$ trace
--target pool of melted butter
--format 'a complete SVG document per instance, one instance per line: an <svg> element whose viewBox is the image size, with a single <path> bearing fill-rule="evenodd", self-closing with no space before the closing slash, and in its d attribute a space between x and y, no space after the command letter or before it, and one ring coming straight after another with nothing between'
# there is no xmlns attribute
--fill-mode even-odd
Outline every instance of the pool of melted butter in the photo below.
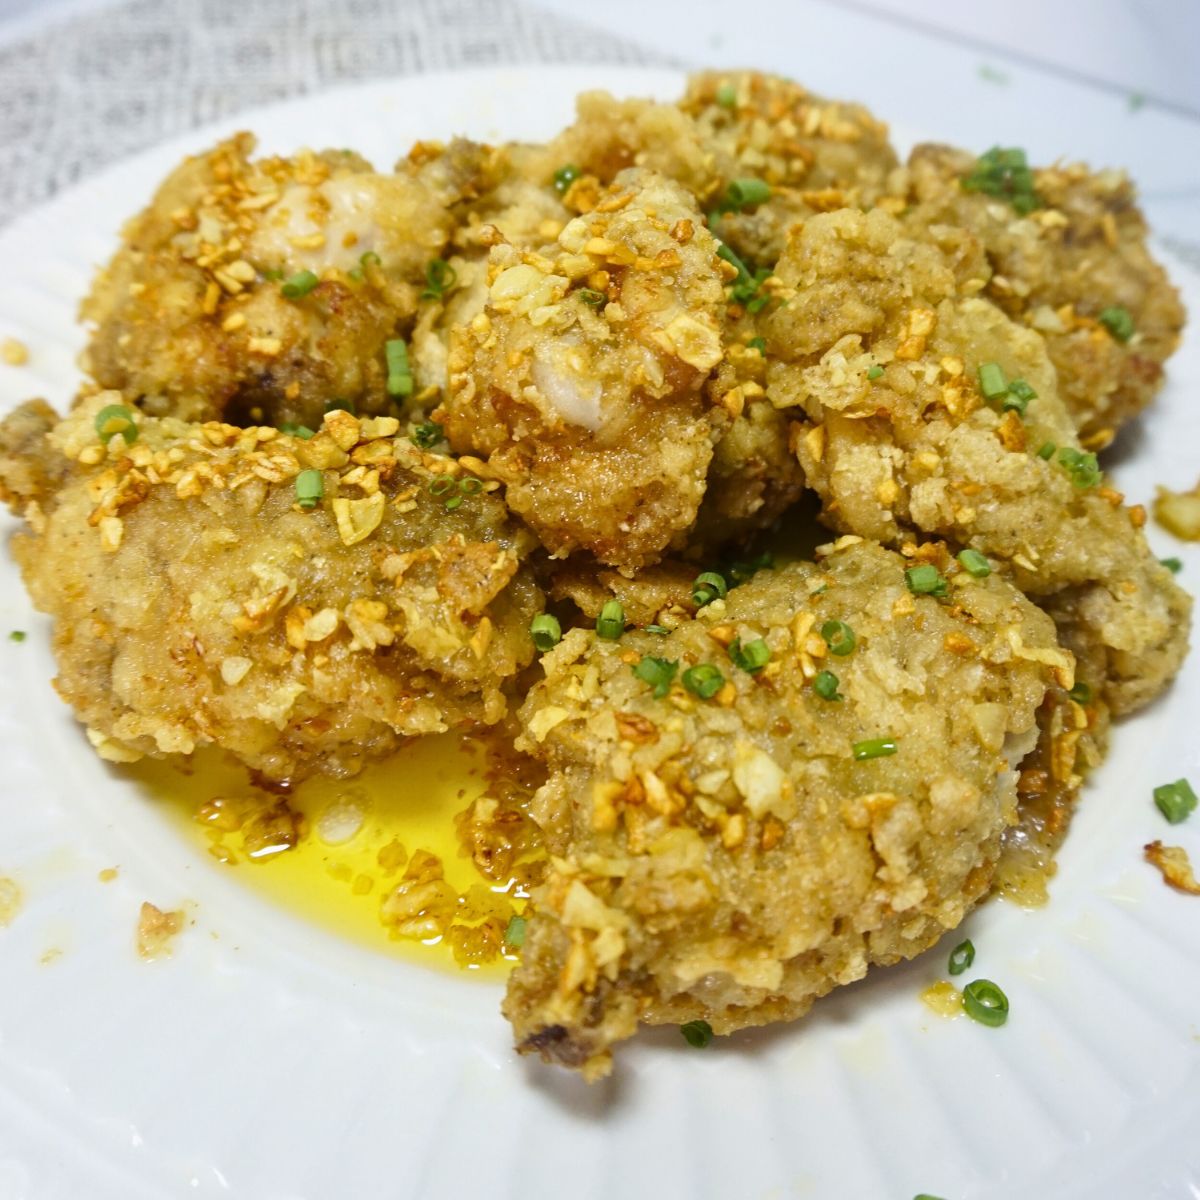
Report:
<svg viewBox="0 0 1200 1200"><path fill-rule="evenodd" d="M147 759L126 769L129 776L196 852L217 861L240 884L261 897L330 932L371 949L425 965L495 980L505 975L516 958L508 953L495 962L464 968L456 962L444 938L419 941L394 936L380 918L380 903L403 873L394 865L399 843L409 858L419 849L440 857L448 883L462 893L480 882L501 893L505 888L486 881L460 849L453 818L486 791L485 750L461 735L447 734L415 739L387 761L370 766L350 781L314 777L280 795L255 786L244 768L216 751L199 751L185 767Z"/></svg>

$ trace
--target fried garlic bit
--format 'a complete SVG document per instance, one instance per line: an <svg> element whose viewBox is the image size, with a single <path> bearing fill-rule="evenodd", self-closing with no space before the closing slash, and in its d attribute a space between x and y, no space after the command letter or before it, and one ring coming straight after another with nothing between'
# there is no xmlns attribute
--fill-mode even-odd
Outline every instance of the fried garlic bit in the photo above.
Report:
<svg viewBox="0 0 1200 1200"><path fill-rule="evenodd" d="M1195 875L1187 852L1184 848L1176 846L1166 846L1158 839L1144 846L1144 859L1158 868L1165 882L1177 891L1193 895L1200 895L1200 884Z"/></svg>

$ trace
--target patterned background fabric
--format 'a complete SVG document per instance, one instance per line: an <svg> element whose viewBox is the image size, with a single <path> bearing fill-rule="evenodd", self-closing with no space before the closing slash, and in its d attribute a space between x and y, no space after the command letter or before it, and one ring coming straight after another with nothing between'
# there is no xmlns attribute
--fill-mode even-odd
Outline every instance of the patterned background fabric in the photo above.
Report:
<svg viewBox="0 0 1200 1200"><path fill-rule="evenodd" d="M450 68L514 63L603 62L634 64L664 61L617 37L507 0L141 0L76 17L23 41L0 46L0 224L106 164L176 134L251 107L353 81Z"/></svg>

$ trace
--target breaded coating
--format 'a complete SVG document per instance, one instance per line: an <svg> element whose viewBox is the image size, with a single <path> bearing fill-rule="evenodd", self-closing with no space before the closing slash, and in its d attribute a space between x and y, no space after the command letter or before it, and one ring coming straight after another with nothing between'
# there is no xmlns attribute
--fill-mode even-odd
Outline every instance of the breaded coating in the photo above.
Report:
<svg viewBox="0 0 1200 1200"><path fill-rule="evenodd" d="M0 493L29 523L12 545L34 603L53 618L58 690L84 724L100 755L115 762L188 753L203 745L219 746L271 780L297 779L309 773L350 774L413 735L500 719L507 708L501 688L533 657L527 628L542 599L524 559L532 539L510 520L502 503L451 459L422 452L398 434L396 418L357 418L336 410L308 441L259 428L137 417L135 442L115 432L105 445L96 435L95 417L118 393L105 393L83 403L59 426L46 406L20 410L0 425ZM298 500L301 482L321 494L308 512ZM34 448L30 434L30 422L41 421L44 436Z"/></svg>
<svg viewBox="0 0 1200 1200"><path fill-rule="evenodd" d="M552 600L570 600L589 621L595 621L606 602L615 599L621 602L627 623L643 626L668 621L674 623L693 614L696 608L692 593L698 570L695 566L670 560L642 569L630 579L614 569L598 568L597 564L588 560L569 560L551 571L546 587Z"/></svg>
<svg viewBox="0 0 1200 1200"><path fill-rule="evenodd" d="M998 574L978 581L941 558L950 594L943 600L910 594L901 555L849 537L822 560L760 573L666 637L631 631L617 644L577 629L541 661L546 673L521 708L522 747L551 769L532 806L552 852L550 875L533 896L521 961L511 976L504 1006L520 1049L595 1077L608 1071L612 1044L633 1034L639 1022L674 1023L703 1018L719 1033L802 1015L820 995L863 976L870 966L912 958L957 924L989 888L1004 832L1015 821L1017 765L1037 740L1036 714L1048 690L1072 686L1072 657L1058 646L1053 623ZM683 686L688 670L704 663L719 668L726 682L706 700ZM770 649L770 659L753 674L730 661L738 648L760 640ZM637 672L644 655L674 668L659 688ZM826 699L813 685L817 671L835 672L836 692Z"/></svg>
<svg viewBox="0 0 1200 1200"><path fill-rule="evenodd" d="M823 519L837 529L896 545L923 534L970 546L1005 564L1017 585L1061 620L1067 642L1087 660L1103 664L1104 679L1090 679L1116 714L1133 710L1157 695L1178 669L1186 652L1192 602L1146 545L1143 510L1124 508L1120 494L1105 486L1094 457L1080 451L1040 335L1013 322L979 293L985 280L973 270L976 260L953 229L947 247L913 239L906 228L885 212L844 211L813 217L793 241L778 268L783 302L764 316L769 397L798 418L791 443L823 507ZM977 372L983 362L997 365L1005 382L1023 380L1037 395L1008 408L1008 395L985 401Z"/></svg>
<svg viewBox="0 0 1200 1200"><path fill-rule="evenodd" d="M242 133L202 155L187 159L163 182L147 209L126 225L123 245L96 280L80 311L97 326L83 362L100 387L118 389L152 415L249 423L319 425L328 401L353 402L361 413L389 413L385 341L406 332L418 310L428 262L442 255L456 220L450 209L485 171L485 155L470 143L455 144L443 153L432 151L390 175L377 173L350 151L302 152L291 158L252 158L254 138ZM310 290L288 297L295 281L308 279Z"/></svg>
<svg viewBox="0 0 1200 1200"><path fill-rule="evenodd" d="M534 253L503 242L491 251L487 308L467 326L452 331L448 395L436 414L454 451L485 458L487 474L505 484L507 503L556 557L586 549L602 562L630 570L654 562L681 539L696 517L716 436L712 412L701 390L723 353L721 321L728 264L722 262L689 192L652 172L634 169L621 174L592 211L569 222L551 247Z"/></svg>
<svg viewBox="0 0 1200 1200"><path fill-rule="evenodd" d="M985 294L1015 319L1041 332L1058 375L1059 393L1088 448L1103 448L1121 425L1150 403L1163 381L1163 364L1178 346L1186 315L1177 292L1147 248L1148 231L1129 177L1117 169L1094 172L1079 164L1032 170L1032 179L1039 206L1023 215L1003 198L963 188L978 161L971 155L945 146L925 145L915 148L907 168L912 207L905 219L909 225L954 224L971 231L984 245L992 270ZM1127 314L1130 324L1124 327L1120 313Z"/></svg>

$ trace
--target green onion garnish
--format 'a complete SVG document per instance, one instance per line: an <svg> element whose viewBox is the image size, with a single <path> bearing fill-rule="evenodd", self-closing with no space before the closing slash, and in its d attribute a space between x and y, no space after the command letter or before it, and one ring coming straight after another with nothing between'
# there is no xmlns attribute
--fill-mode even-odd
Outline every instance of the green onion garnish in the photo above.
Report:
<svg viewBox="0 0 1200 1200"><path fill-rule="evenodd" d="M1003 991L994 983L984 978L970 982L962 991L962 1006L967 1015L977 1022L992 1027L1002 1026L1007 1020L1009 1009L1009 1002Z"/></svg>
<svg viewBox="0 0 1200 1200"><path fill-rule="evenodd" d="M581 301L593 308L602 308L607 302L607 295L603 292L593 289L584 287L577 290L576 294Z"/></svg>
<svg viewBox="0 0 1200 1200"><path fill-rule="evenodd" d="M688 1045L697 1048L707 1047L712 1040L714 1035L710 1024L704 1020L694 1020L680 1026L681 1034Z"/></svg>
<svg viewBox="0 0 1200 1200"><path fill-rule="evenodd" d="M422 293L422 298L441 299L445 293L453 288L457 281L457 274L455 270L445 259L435 258L427 266L425 275L426 281L426 286Z"/></svg>
<svg viewBox="0 0 1200 1200"><path fill-rule="evenodd" d="M1100 312L1097 319L1109 332L1115 339L1123 343L1128 342L1135 332L1135 328L1132 316L1127 309L1122 306L1110 306Z"/></svg>
<svg viewBox="0 0 1200 1200"><path fill-rule="evenodd" d="M386 387L388 394L392 396L407 396L412 394L414 384L408 359L407 346L402 338L388 340L385 344L385 353L388 373Z"/></svg>
<svg viewBox="0 0 1200 1200"><path fill-rule="evenodd" d="M747 342L747 347L756 350L760 355L765 356L765 350L766 348L765 339L761 337L754 337Z"/></svg>
<svg viewBox="0 0 1200 1200"><path fill-rule="evenodd" d="M714 664L700 664L686 670L682 676L682 682L687 690L702 699L709 699L722 689L725 681L723 674Z"/></svg>
<svg viewBox="0 0 1200 1200"><path fill-rule="evenodd" d="M1085 706L1091 702L1093 694L1092 689L1086 682L1080 681L1075 684L1068 692L1069 697L1076 703L1080 705Z"/></svg>
<svg viewBox="0 0 1200 1200"><path fill-rule="evenodd" d="M1177 557L1169 557L1164 559L1160 560L1161 564L1173 574L1178 574L1182 571L1183 565L1182 560Z"/></svg>
<svg viewBox="0 0 1200 1200"><path fill-rule="evenodd" d="M650 624L645 627L645 632L663 636L670 634L671 630L666 627L659 624Z"/></svg>
<svg viewBox="0 0 1200 1200"><path fill-rule="evenodd" d="M718 105L727 109L731 109L735 107L737 100L737 94L736 87L731 83L724 83L718 87L715 98Z"/></svg>
<svg viewBox="0 0 1200 1200"><path fill-rule="evenodd" d="M8 636L10 641L17 643L21 643L25 641L27 636L26 632L21 630L12 630Z"/></svg>
<svg viewBox="0 0 1200 1200"><path fill-rule="evenodd" d="M302 509L313 509L324 496L324 482L322 472L316 469L305 469L298 474L295 480L295 492L297 501Z"/></svg>
<svg viewBox="0 0 1200 1200"><path fill-rule="evenodd" d="M1183 778L1173 782L1154 788L1153 795L1156 805L1170 824L1178 824L1185 820L1197 807L1197 798L1188 780Z"/></svg>
<svg viewBox="0 0 1200 1200"><path fill-rule="evenodd" d="M954 948L949 957L948 970L950 975L955 976L960 975L973 964L975 957L975 948L972 942L968 939L960 943Z"/></svg>
<svg viewBox="0 0 1200 1200"><path fill-rule="evenodd" d="M891 738L875 738L854 743L852 748L855 761L863 761L890 756L896 753L898 748L896 741Z"/></svg>
<svg viewBox="0 0 1200 1200"><path fill-rule="evenodd" d="M381 259L377 252L371 251L367 251L360 256L359 263L365 269L369 267L376 267L381 266Z"/></svg>
<svg viewBox="0 0 1200 1200"><path fill-rule="evenodd" d="M660 699L667 695L678 669L678 662L648 655L644 655L638 663L631 665L635 676L653 687L653 697Z"/></svg>
<svg viewBox="0 0 1200 1200"><path fill-rule="evenodd" d="M813 679L813 689L822 699L832 702L840 701L844 699L838 691L839 679L832 671L822 670Z"/></svg>
<svg viewBox="0 0 1200 1200"><path fill-rule="evenodd" d="M580 177L581 172L579 168L572 164L566 164L553 173L553 186L560 195L565 194L573 182Z"/></svg>
<svg viewBox="0 0 1200 1200"><path fill-rule="evenodd" d="M278 427L280 432L303 440L310 440L314 435L314 431L306 426L297 424L286 423Z"/></svg>
<svg viewBox="0 0 1200 1200"><path fill-rule="evenodd" d="M356 405L354 401L337 398L324 402L324 412L327 413L338 410L350 412L352 415L356 415Z"/></svg>
<svg viewBox="0 0 1200 1200"><path fill-rule="evenodd" d="M544 653L553 648L561 639L561 629L560 622L552 614L543 613L534 617L530 625L530 634L535 647L539 652Z"/></svg>
<svg viewBox="0 0 1200 1200"><path fill-rule="evenodd" d="M425 422L414 427L410 436L413 444L422 449L429 449L436 445L444 439L444 429L440 424L433 422Z"/></svg>
<svg viewBox="0 0 1200 1200"><path fill-rule="evenodd" d="M123 405L108 405L99 411L94 420L94 427L101 440L107 443L114 435L119 434L123 437L127 445L136 441L139 432L134 420L133 410Z"/></svg>
<svg viewBox="0 0 1200 1200"><path fill-rule="evenodd" d="M973 548L966 548L958 553L957 560L964 570L976 578L984 578L990 575L991 569L988 559L980 552Z"/></svg>
<svg viewBox="0 0 1200 1200"><path fill-rule="evenodd" d="M719 598L724 598L727 594L728 589L726 581L721 574L714 572L704 572L699 575L693 583L692 594L694 603L699 607L704 607Z"/></svg>
<svg viewBox="0 0 1200 1200"><path fill-rule="evenodd" d="M1035 190L1033 174L1027 163L1024 150L994 147L980 157L972 169L960 182L965 191L980 192L1005 200L1021 215L1026 215L1041 206L1041 201Z"/></svg>
<svg viewBox="0 0 1200 1200"><path fill-rule="evenodd" d="M466 496L476 495L482 491L484 486L483 481L476 477L468 475L459 480L458 485L459 492Z"/></svg>
<svg viewBox="0 0 1200 1200"><path fill-rule="evenodd" d="M990 361L979 364L978 370L978 379L981 393L987 400L996 400L1008 394L1008 383L1002 369L998 363Z"/></svg>
<svg viewBox="0 0 1200 1200"><path fill-rule="evenodd" d="M1046 442L1037 451L1037 457L1044 460L1048 460L1053 457L1057 448L1053 442Z"/></svg>
<svg viewBox="0 0 1200 1200"><path fill-rule="evenodd" d="M1011 381L1008 386L1008 394L1002 405L1002 410L1013 410L1024 416L1029 402L1037 397L1037 393L1025 380L1017 378Z"/></svg>
<svg viewBox="0 0 1200 1200"><path fill-rule="evenodd" d="M724 573L734 584L743 583L754 576L758 571L772 568L774 564L774 556L769 552L764 552L750 560L732 562Z"/></svg>
<svg viewBox="0 0 1200 1200"><path fill-rule="evenodd" d="M281 284L281 293L285 299L294 300L304 297L314 289L319 282L318 276L310 270L305 269L292 275Z"/></svg>
<svg viewBox="0 0 1200 1200"><path fill-rule="evenodd" d="M451 494L456 489L456 479L450 475L440 475L431 480L427 489L430 495L439 498Z"/></svg>
<svg viewBox="0 0 1200 1200"><path fill-rule="evenodd" d="M771 195L771 188L765 181L755 178L742 178L733 180L728 184L725 195L727 203L734 208L740 210L757 206L767 201Z"/></svg>
<svg viewBox="0 0 1200 1200"><path fill-rule="evenodd" d="M504 940L507 945L513 948L518 948L522 947L525 939L527 923L527 919L519 915L514 915L508 921L504 935Z"/></svg>
<svg viewBox="0 0 1200 1200"><path fill-rule="evenodd" d="M906 569L905 578L908 589L915 595L931 595L937 597L943 597L947 594L948 586L947 582L934 565L926 563Z"/></svg>
<svg viewBox="0 0 1200 1200"><path fill-rule="evenodd" d="M616 600L610 600L604 604L596 622L596 632L598 636L607 640L618 640L623 634L625 627L625 616L622 604Z"/></svg>
<svg viewBox="0 0 1200 1200"><path fill-rule="evenodd" d="M923 1193L914 1197L914 1200L941 1200L943 1198Z"/></svg>
<svg viewBox="0 0 1200 1200"><path fill-rule="evenodd" d="M869 381L873 381L883 376L884 372L884 368L877 364L870 366L867 372L867 378Z"/></svg>
<svg viewBox="0 0 1200 1200"><path fill-rule="evenodd" d="M820 633L828 646L831 653L837 656L847 656L854 650L856 643L855 634L849 625L839 620L828 620L821 626Z"/></svg>
<svg viewBox="0 0 1200 1200"><path fill-rule="evenodd" d="M771 660L771 651L762 637L745 643L739 638L735 638L728 648L729 657L737 667L749 673L757 673Z"/></svg>
<svg viewBox="0 0 1200 1200"><path fill-rule="evenodd" d="M1082 490L1098 485L1103 477L1094 452L1083 452L1070 447L1064 447L1058 451L1058 460L1067 470L1075 487Z"/></svg>

